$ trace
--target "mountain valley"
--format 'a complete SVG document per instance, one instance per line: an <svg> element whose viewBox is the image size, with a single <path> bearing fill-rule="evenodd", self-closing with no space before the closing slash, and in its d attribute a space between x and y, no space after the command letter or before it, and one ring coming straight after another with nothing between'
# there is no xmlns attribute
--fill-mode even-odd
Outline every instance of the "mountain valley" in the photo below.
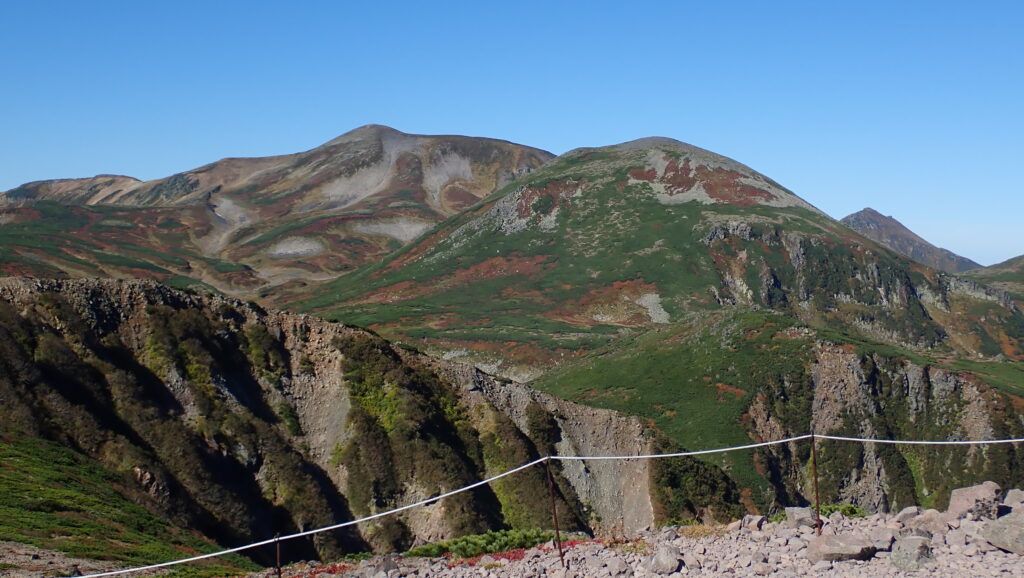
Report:
<svg viewBox="0 0 1024 578"><path fill-rule="evenodd" d="M180 551L236 545L370 515L472 483L546 455L628 455L742 445L814 432L867 438L956 440L1024 437L1024 257L986 268L935 248L898 224L868 209L838 222L778 183L737 161L672 139L652 138L554 155L492 138L411 135L370 124L305 153L257 159L228 159L154 182L114 176L30 183L2 194L0 213L0 366L0 439L37 461L60 450L114 485L122 499L166 524L168 536L192 532L207 544L178 544ZM750 451L666 460L560 462L551 479L563 527L598 535L635 532L667 523L723 520L813 502L810 445L793 443ZM817 464L823 502L850 502L872 511L894 511L911 504L943 508L952 489L989 479L1009 488L1024 484L1024 461L1018 447L914 447L821 443ZM535 468L422 508L294 543L287 559L330 559L365 550L386 552L489 529L550 527L547 478ZM5 503L2 539L58 548L59 523L85 515L60 495L40 509ZM10 529L44 520L50 525L28 534ZM91 553L117 559L109 544L95 543ZM36 465L40 481L59 475ZM268 564L268 552L255 552L254 562Z"/></svg>

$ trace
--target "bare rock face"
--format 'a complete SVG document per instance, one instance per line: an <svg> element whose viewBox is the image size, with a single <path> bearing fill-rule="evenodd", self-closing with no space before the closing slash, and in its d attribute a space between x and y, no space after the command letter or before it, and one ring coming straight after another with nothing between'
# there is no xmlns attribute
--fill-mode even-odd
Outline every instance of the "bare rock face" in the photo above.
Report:
<svg viewBox="0 0 1024 578"><path fill-rule="evenodd" d="M5 421L34 433L32 423L43 423L112 468L127 467L125 474L157 510L190 524L205 510L245 541L253 530L266 534L323 526L428 498L545 455L632 455L650 453L651 440L639 420L553 398L521 385L498 380L474 368L436 360L392 345L364 331L302 315L289 314L207 294L180 292L146 281L85 280L42 281L0 278L0 321L26 345L2 341L6 362L30 372L34 359L23 352L26 346L51 374L65 372L82 381L106 371L108 375L76 386L97 400L88 404L65 403L62 383L42 384L29 391L0 375ZM548 522L546 477L534 467L498 489L496 498L468 493L395 517L393 523L365 525L345 543L315 542L322 556L369 545L382 550L407 547L412 541L435 541L491 527L487 511L516 510L525 524L540 525ZM654 525L648 460L594 462L568 461L555 468L563 524L589 529L583 507L609 530L634 533ZM107 421L109 411L129 425L149 446L135 449ZM275 509L289 517L288 523L272 521L266 513ZM312 549L295 555L313 557ZM90 407L108 408L91 414Z"/></svg>

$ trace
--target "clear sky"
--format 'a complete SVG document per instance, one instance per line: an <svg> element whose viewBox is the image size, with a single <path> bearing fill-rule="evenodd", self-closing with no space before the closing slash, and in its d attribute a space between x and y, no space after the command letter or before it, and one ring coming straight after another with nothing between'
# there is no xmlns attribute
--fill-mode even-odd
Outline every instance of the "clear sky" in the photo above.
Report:
<svg viewBox="0 0 1024 578"><path fill-rule="evenodd" d="M505 139L561 153L580 146L600 146L652 135L672 137L734 158L768 175L837 219L867 206L893 216L930 241L987 265L1024 253L1024 45L1024 2L901 2L673 1L364 2L12 1L0 3L0 191L34 180L116 173L152 180L229 156L257 156L305 151L365 123L380 123L409 133L474 135Z"/></svg>

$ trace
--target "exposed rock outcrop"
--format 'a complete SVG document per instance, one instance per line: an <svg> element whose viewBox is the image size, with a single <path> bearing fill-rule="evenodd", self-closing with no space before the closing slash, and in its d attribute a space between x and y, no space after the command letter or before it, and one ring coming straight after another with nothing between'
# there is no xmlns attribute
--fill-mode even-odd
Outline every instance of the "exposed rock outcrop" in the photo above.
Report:
<svg viewBox="0 0 1024 578"><path fill-rule="evenodd" d="M567 402L458 364L444 362L394 346L363 330L210 295L176 291L151 282L102 280L39 280L0 278L1 399L5 427L61 441L97 459L143 491L145 505L230 544L325 525L431 497L552 452L564 455L632 455L651 452L653 439L639 420ZM456 496L410 513L361 526L358 532L322 537L291 551L290 556L331 555L368 546L386 550L501 525L548 525L546 477L540 468L520 472L511 483ZM564 526L635 533L655 523L649 460L554 464Z"/></svg>

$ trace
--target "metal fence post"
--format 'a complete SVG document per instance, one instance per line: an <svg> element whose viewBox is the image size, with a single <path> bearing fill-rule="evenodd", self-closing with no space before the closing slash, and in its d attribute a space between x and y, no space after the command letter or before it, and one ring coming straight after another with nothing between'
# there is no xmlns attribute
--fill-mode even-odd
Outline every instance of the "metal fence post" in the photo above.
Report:
<svg viewBox="0 0 1024 578"><path fill-rule="evenodd" d="M812 449L811 447L812 459L812 471L814 487L815 501L815 509L816 527L817 535L821 537L822 525L820 514L820 503L817 461L816 438L814 433L812 431L811 436Z"/></svg>
<svg viewBox="0 0 1024 578"><path fill-rule="evenodd" d="M567 568L564 557L558 522L556 504L553 476L550 469L549 460L544 462L548 480L550 500L551 504L552 518L555 534L555 542L557 546L561 563L563 568Z"/></svg>

